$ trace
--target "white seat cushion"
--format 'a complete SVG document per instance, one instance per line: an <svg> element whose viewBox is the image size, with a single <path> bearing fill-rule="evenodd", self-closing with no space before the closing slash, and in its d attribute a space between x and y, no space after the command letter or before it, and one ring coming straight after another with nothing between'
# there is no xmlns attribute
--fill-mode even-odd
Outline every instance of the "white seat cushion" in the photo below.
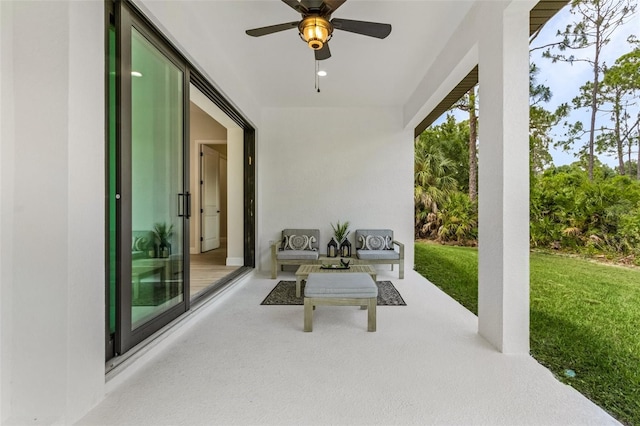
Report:
<svg viewBox="0 0 640 426"><path fill-rule="evenodd" d="M316 260L320 257L318 251L308 250L282 250L278 251L276 255L278 260Z"/></svg>
<svg viewBox="0 0 640 426"><path fill-rule="evenodd" d="M356 251L358 259L369 260L398 260L400 257L399 253L393 250L358 250Z"/></svg>
<svg viewBox="0 0 640 426"><path fill-rule="evenodd" d="M350 273L310 273L306 281L305 290L305 297L340 298L368 298L377 297L378 293L378 288L372 277L366 273Z"/></svg>

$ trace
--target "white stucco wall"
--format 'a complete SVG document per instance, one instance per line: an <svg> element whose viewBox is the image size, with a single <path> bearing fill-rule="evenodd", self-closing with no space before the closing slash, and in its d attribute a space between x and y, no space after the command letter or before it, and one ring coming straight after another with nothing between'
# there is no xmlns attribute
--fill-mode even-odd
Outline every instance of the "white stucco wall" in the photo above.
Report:
<svg viewBox="0 0 640 426"><path fill-rule="evenodd" d="M11 3L0 3L0 424L10 415L11 387L11 357L12 353L11 342L13 338L12 315L12 284L13 266L11 262L12 257L13 225L14 218L13 209L14 202L13 195L14 167L13 163L14 151L14 122L13 57L13 7Z"/></svg>
<svg viewBox="0 0 640 426"><path fill-rule="evenodd" d="M283 109L265 109L262 118L261 136L257 145L259 162L258 183L259 187L260 229L258 236L257 263L262 271L268 271L270 262L269 242L280 238L280 231L285 228L320 228L320 248L323 253L332 234L331 223L349 221L352 232L359 228L391 228L397 240L405 243L406 268L412 269L413 262L413 129L403 129L401 108L289 108Z"/></svg>
<svg viewBox="0 0 640 426"><path fill-rule="evenodd" d="M0 337L1 355L2 423L71 423L102 398L104 381L104 75L104 5L100 2L0 2L2 50L1 145L2 180L0 189L1 209L0 233L1 237L0 277L2 333Z"/></svg>

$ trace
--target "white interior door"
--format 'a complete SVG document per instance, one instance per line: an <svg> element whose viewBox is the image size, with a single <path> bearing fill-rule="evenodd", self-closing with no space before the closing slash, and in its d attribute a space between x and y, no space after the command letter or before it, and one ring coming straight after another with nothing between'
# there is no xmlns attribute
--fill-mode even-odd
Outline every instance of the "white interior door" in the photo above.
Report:
<svg viewBox="0 0 640 426"><path fill-rule="evenodd" d="M204 252L220 247L220 199L219 176L219 153L212 148L202 145L201 150L201 234L201 251Z"/></svg>

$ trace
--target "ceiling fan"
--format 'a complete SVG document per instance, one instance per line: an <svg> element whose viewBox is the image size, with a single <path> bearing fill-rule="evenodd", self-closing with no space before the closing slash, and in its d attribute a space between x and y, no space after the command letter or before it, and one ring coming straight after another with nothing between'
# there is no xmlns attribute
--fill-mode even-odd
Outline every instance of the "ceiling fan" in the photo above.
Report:
<svg viewBox="0 0 640 426"><path fill-rule="evenodd" d="M331 15L347 0L281 0L302 15L302 20L247 30L246 32L249 36L258 37L290 29L297 27L301 38L315 51L315 60L327 60L331 55L328 42L331 38L334 29L350 32L381 39L386 38L390 33L392 28L390 24L379 23L335 18L331 19Z"/></svg>

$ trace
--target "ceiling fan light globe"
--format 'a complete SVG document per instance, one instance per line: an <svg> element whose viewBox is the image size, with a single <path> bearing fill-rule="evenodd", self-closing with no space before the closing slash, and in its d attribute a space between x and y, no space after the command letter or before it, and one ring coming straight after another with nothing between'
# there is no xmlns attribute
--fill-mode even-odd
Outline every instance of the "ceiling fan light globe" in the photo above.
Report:
<svg viewBox="0 0 640 426"><path fill-rule="evenodd" d="M310 16L302 20L299 25L299 30L300 36L308 45L312 50L320 50L330 38L332 34L333 28L329 21L319 16Z"/></svg>

